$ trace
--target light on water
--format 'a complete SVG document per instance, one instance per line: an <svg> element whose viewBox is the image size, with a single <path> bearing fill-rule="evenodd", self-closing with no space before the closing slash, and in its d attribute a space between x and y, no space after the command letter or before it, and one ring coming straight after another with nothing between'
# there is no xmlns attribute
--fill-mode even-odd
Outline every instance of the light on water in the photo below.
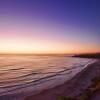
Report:
<svg viewBox="0 0 100 100"><path fill-rule="evenodd" d="M76 58L61 56L35 56L31 55L21 56L16 55L10 56L6 55L2 56L4 55L0 56L0 96L3 95L12 94L16 94L21 92L26 93L30 91L30 92L38 90L38 87L41 88L41 89L50 87L53 83L53 85L58 85L56 84L61 82L62 81L60 80L65 81L69 78L70 78L85 67L83 66L87 64L92 61L91 60L91 59ZM45 85L45 86L43 85L44 83Z"/></svg>

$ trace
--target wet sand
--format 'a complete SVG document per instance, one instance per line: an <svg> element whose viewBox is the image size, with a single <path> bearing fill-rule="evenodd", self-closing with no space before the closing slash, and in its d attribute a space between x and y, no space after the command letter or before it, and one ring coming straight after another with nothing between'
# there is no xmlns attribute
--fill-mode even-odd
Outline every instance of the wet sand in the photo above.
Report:
<svg viewBox="0 0 100 100"><path fill-rule="evenodd" d="M93 63L88 65L87 67L77 74L70 80L61 85L55 87L50 89L45 89L43 90L39 93L38 94L25 97L24 100L57 100L55 99L59 96L71 97L75 97L79 95L86 89L88 88L89 85L90 87L91 81L92 79L98 75L100 75L100 60L97 61Z"/></svg>

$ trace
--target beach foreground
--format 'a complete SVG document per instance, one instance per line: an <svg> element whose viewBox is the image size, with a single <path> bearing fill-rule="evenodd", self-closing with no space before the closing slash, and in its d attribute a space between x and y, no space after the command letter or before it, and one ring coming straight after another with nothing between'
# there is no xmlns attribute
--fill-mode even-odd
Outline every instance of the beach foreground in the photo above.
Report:
<svg viewBox="0 0 100 100"><path fill-rule="evenodd" d="M91 64L90 64L83 70L76 75L70 80L61 85L54 87L54 88L42 90L41 92L35 95L28 96L23 99L26 100L100 100L100 60L99 60L95 62ZM98 79L98 81L96 82L92 80L96 80L97 77ZM92 94L91 92L92 90ZM68 98L70 99L67 99Z"/></svg>

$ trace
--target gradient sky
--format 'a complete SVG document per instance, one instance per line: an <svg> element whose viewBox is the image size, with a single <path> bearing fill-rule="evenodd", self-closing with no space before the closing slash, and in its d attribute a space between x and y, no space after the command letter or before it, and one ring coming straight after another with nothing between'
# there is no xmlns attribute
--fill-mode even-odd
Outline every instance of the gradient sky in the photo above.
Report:
<svg viewBox="0 0 100 100"><path fill-rule="evenodd" d="M85 53L90 52L88 53L95 52L100 52L100 4L100 0L0 0L0 53Z"/></svg>

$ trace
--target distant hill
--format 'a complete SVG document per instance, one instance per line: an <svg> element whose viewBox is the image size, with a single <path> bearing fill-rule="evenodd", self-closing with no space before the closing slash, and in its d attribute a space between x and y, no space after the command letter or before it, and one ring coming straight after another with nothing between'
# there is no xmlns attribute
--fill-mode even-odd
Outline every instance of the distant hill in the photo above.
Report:
<svg viewBox="0 0 100 100"><path fill-rule="evenodd" d="M94 53L92 54L78 54L73 56L73 57L77 57L86 58L96 58L100 59L100 53Z"/></svg>

